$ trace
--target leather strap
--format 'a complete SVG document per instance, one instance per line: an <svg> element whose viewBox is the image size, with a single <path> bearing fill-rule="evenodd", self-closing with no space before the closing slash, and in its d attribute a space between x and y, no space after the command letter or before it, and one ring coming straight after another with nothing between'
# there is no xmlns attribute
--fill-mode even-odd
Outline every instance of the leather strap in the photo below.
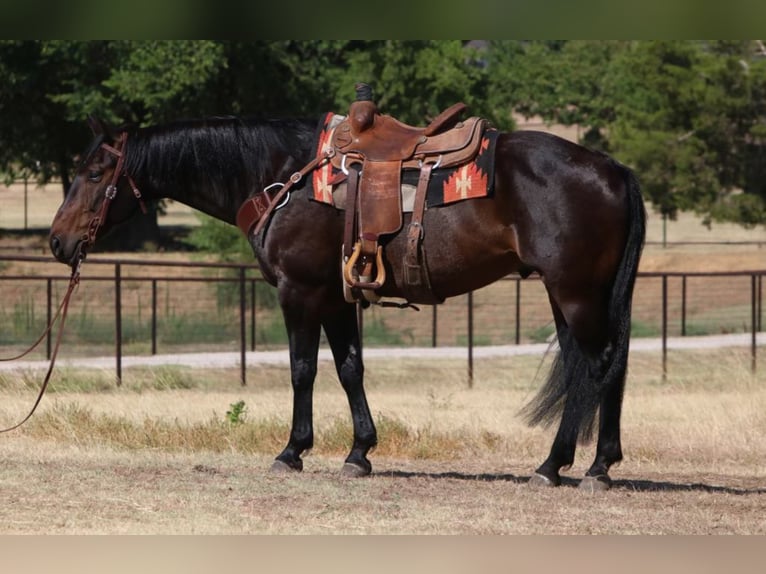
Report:
<svg viewBox="0 0 766 574"><path fill-rule="evenodd" d="M60 346L68 310L69 302L72 294L79 283L80 275L80 265L82 258L73 269L68 288L62 302L56 315L53 319L41 338L26 352L13 359L20 358L36 347L45 335L51 328L60 314L61 318L55 344L50 361L49 367L36 400L29 412L21 421L8 428L0 429L0 433L9 432L18 428L31 418L40 403L49 384L52 373Z"/></svg>
<svg viewBox="0 0 766 574"><path fill-rule="evenodd" d="M357 169L351 168L348 172L346 187L345 221L344 230L343 256L346 261L351 255L356 239L354 232L357 212L357 196L359 176Z"/></svg>
<svg viewBox="0 0 766 574"><path fill-rule="evenodd" d="M404 261L405 265L405 274L406 282L410 283L408 269L415 267L419 267L418 256L418 250L424 234L422 223L424 215L426 199L427 188L433 166L430 162L422 166L416 190L412 217L407 232L407 248Z"/></svg>
<svg viewBox="0 0 766 574"><path fill-rule="evenodd" d="M105 191L105 197L98 214L89 222L88 231L84 238L86 247L94 245L98 231L104 225L110 205L117 193L117 184L121 176L126 177L137 200L143 213L146 214L147 210L141 194L136 185L132 177L124 171L125 155L124 151L126 146L128 136L127 132L122 132L121 140L118 140L119 147L115 147L105 143L101 143L101 147L117 158L117 163L110 182Z"/></svg>
<svg viewBox="0 0 766 574"><path fill-rule="evenodd" d="M414 223L422 227L422 223L425 209L428 185L433 167L434 164L430 163L424 163L421 168L415 195L411 225Z"/></svg>
<svg viewBox="0 0 766 574"><path fill-rule="evenodd" d="M425 304L442 303L444 299L439 299L432 291L426 262L426 258L422 243L424 235L423 223L428 185L433 167L431 163L422 164L416 191L411 221L407 230L407 242L403 270L404 283L402 289L407 300Z"/></svg>
<svg viewBox="0 0 766 574"><path fill-rule="evenodd" d="M283 197L288 193L293 186L301 181L305 175L335 155L335 149L328 149L324 154L316 157L300 170L292 174L286 184L272 197L267 192L262 192L245 201L239 209L237 214L236 223L245 236L249 238L250 234L258 235Z"/></svg>

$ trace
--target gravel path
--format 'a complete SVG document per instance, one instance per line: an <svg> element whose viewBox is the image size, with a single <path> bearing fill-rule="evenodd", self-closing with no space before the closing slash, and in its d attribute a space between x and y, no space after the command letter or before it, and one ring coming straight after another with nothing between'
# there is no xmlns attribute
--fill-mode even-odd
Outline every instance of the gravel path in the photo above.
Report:
<svg viewBox="0 0 766 574"><path fill-rule="evenodd" d="M174 365L202 368L226 368L240 366L240 352L193 353L129 356L122 356L122 367ZM364 348L365 358L455 358L467 357L467 347L404 347L400 348ZM696 337L672 337L667 340L667 349L699 349L729 347L750 347L752 338L750 333ZM553 350L557 346L545 344L486 346L474 347L473 358L525 355L542 355L549 349ZM246 352L246 365L271 364L287 364L289 359L288 350ZM56 366L103 368L112 368L115 364L114 356L90 358L59 358ZM0 371L48 369L49 364L46 360L20 361L0 362ZM631 351L659 351L663 348L661 339L641 339L631 340ZM322 348L319 353L319 361L331 361L330 349ZM766 333L757 333L757 346L766 346Z"/></svg>

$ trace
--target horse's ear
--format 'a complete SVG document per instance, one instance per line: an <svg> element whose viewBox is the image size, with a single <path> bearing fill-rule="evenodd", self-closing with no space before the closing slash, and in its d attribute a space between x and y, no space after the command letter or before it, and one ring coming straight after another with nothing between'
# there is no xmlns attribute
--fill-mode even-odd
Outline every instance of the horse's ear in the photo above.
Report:
<svg viewBox="0 0 766 574"><path fill-rule="evenodd" d="M90 128L95 136L105 136L108 138L112 138L112 130L106 122L100 118L96 117L90 114L87 119Z"/></svg>

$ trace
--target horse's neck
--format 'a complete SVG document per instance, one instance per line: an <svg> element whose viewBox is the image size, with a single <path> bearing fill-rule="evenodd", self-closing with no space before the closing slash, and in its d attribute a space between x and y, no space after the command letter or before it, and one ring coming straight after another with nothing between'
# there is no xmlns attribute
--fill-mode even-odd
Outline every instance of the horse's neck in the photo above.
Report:
<svg viewBox="0 0 766 574"><path fill-rule="evenodd" d="M207 193L205 187L188 186L181 188L165 188L166 191L154 195L158 197L173 200L220 220L235 224L237 208L246 200L248 194L248 188L241 186L226 186L226 193Z"/></svg>
<svg viewBox="0 0 766 574"><path fill-rule="evenodd" d="M235 137L219 146L204 141L199 134L191 134L191 128L185 131L167 132L139 136L138 148L144 156L136 160L137 166L136 180L140 180L143 192L154 199L171 199L226 222L235 223L237 210L247 198L270 184L297 160L271 148L264 142L259 143L260 148L243 150L241 141Z"/></svg>

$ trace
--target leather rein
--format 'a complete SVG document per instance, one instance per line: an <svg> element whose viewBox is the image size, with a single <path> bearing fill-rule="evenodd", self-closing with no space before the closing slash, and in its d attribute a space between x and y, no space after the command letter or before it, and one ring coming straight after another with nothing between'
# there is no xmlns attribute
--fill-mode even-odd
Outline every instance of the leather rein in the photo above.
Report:
<svg viewBox="0 0 766 574"><path fill-rule="evenodd" d="M93 217L89 223L87 233L83 236L78 257L73 265L68 287L61 303L56 313L42 334L33 345L23 352L13 357L7 358L0 358L0 363L20 359L34 350L51 331L56 321L60 318L59 328L48 368L40 390L34 403L28 414L19 422L7 428L0 429L0 433L5 433L17 429L30 419L36 410L49 384L60 346L71 297L80 281L80 270L82 263L86 256L86 250L95 243L97 233L106 220L109 207L117 192L117 184L121 176L125 176L131 186L134 195L138 200L143 213L147 213L141 194L131 176L124 171L125 154L123 152L128 135L124 131L122 137L116 142L120 147L114 147L103 142L100 147L117 158L117 164L109 186L107 186L103 203L97 215Z"/></svg>

